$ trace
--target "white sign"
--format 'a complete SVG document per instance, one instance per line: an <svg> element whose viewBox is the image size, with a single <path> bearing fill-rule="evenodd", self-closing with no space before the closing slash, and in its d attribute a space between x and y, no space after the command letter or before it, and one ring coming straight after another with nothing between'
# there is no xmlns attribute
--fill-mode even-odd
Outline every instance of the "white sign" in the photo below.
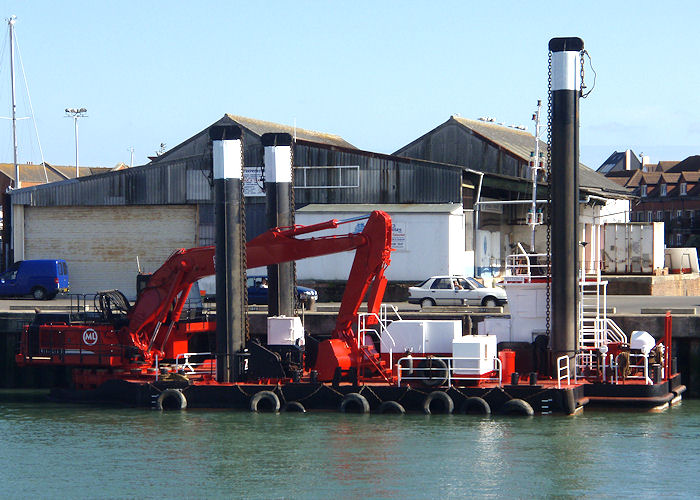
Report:
<svg viewBox="0 0 700 500"><path fill-rule="evenodd" d="M253 196L264 197L262 174L262 167L244 167L243 172L243 190L244 196Z"/></svg>
<svg viewBox="0 0 700 500"><path fill-rule="evenodd" d="M91 346L96 344L98 339L98 335L96 331L94 329L88 328L83 333L83 342L87 345Z"/></svg>
<svg viewBox="0 0 700 500"><path fill-rule="evenodd" d="M395 250L406 250L406 223L400 222L401 223L392 222L392 243L391 247ZM360 233L364 230L366 223L361 221L360 223L355 224L352 233Z"/></svg>

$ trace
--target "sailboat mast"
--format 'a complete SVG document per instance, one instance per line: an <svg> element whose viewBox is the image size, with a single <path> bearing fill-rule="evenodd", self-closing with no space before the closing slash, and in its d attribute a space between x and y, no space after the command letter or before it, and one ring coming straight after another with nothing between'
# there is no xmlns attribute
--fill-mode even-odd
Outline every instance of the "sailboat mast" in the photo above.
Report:
<svg viewBox="0 0 700 500"><path fill-rule="evenodd" d="M13 31L16 18L13 14L8 20L10 41L10 62L11 84L12 108L12 120L13 142L14 163L15 171L15 177L14 188L19 188L20 184L18 160L18 146L16 130L16 109L15 90L14 59L14 33Z"/></svg>

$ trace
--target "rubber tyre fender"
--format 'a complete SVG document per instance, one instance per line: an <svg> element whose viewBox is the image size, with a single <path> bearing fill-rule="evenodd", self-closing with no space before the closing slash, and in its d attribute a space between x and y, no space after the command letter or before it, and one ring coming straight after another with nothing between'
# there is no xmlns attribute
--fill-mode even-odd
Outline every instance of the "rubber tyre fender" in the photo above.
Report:
<svg viewBox="0 0 700 500"><path fill-rule="evenodd" d="M370 405L365 397L358 393L349 393L345 395L340 405L340 411L343 413L348 413L352 412L355 407L358 411L353 411L361 414L369 413L370 409Z"/></svg>
<svg viewBox="0 0 700 500"><path fill-rule="evenodd" d="M417 366L418 376L421 377L420 382L427 387L436 387L444 385L446 383L448 376L448 368L447 364L443 359L431 357L426 357L419 361Z"/></svg>
<svg viewBox="0 0 700 500"><path fill-rule="evenodd" d="M174 389L166 389L158 396L156 404L158 410L183 410L187 408L187 401L185 395L180 390Z"/></svg>
<svg viewBox="0 0 700 500"><path fill-rule="evenodd" d="M479 397L468 397L461 406L460 413L465 414L488 415L492 412L489 405L483 398Z"/></svg>
<svg viewBox="0 0 700 500"><path fill-rule="evenodd" d="M262 390L253 395L250 401L250 412L260 412L259 407L260 403L264 401L270 404L272 413L278 413L280 409L280 402L278 397L273 391Z"/></svg>
<svg viewBox="0 0 700 500"><path fill-rule="evenodd" d="M515 398L508 401L503 405L501 409L501 413L507 415L534 416L534 411L531 405L527 402L521 399Z"/></svg>
<svg viewBox="0 0 700 500"><path fill-rule="evenodd" d="M431 406L434 401L440 401L443 407L443 411L439 413L449 414L453 413L454 409L454 403L452 399L446 392L442 391L433 391L428 395L424 401L423 405L423 409L424 413L428 415L432 414Z"/></svg>
<svg viewBox="0 0 700 500"><path fill-rule="evenodd" d="M399 403L395 401L383 401L377 409L377 413L382 414L405 414L406 412L405 408Z"/></svg>
<svg viewBox="0 0 700 500"><path fill-rule="evenodd" d="M306 413L306 410L302 403L295 401L285 403L280 410L282 412L287 412Z"/></svg>

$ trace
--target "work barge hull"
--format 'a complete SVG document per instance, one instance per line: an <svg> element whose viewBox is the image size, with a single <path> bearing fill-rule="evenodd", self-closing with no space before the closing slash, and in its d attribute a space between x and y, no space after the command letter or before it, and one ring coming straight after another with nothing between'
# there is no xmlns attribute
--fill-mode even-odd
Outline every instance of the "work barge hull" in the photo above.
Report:
<svg viewBox="0 0 700 500"><path fill-rule="evenodd" d="M56 388L49 393L52 400L67 403L105 404L166 410L199 409L230 409L262 412L291 411L298 412L319 410L352 413L402 413L406 412L430 414L513 414L517 415L548 414L573 415L586 408L599 409L612 409L661 410L680 402L684 387L679 373L669 379L650 385L631 380L623 384L579 382L562 384L549 380L518 380L518 384L479 383L475 385L433 387L379 383L315 383L311 382L264 384L228 383L200 383L182 379L146 381L142 380L114 379L106 381L93 390Z"/></svg>

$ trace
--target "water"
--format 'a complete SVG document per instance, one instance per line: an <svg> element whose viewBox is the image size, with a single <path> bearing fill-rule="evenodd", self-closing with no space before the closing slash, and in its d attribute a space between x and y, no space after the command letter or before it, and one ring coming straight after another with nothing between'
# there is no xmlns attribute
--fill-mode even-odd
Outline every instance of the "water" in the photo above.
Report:
<svg viewBox="0 0 700 500"><path fill-rule="evenodd" d="M119 409L46 403L39 401L10 401L0 397L0 495L4 498L416 498L464 497L495 498L588 497L684 498L700 496L700 401L688 401L661 414L589 411L577 416L495 417L431 415L345 415L337 413L278 414L254 414L238 411L208 411L162 412L140 409Z"/></svg>

